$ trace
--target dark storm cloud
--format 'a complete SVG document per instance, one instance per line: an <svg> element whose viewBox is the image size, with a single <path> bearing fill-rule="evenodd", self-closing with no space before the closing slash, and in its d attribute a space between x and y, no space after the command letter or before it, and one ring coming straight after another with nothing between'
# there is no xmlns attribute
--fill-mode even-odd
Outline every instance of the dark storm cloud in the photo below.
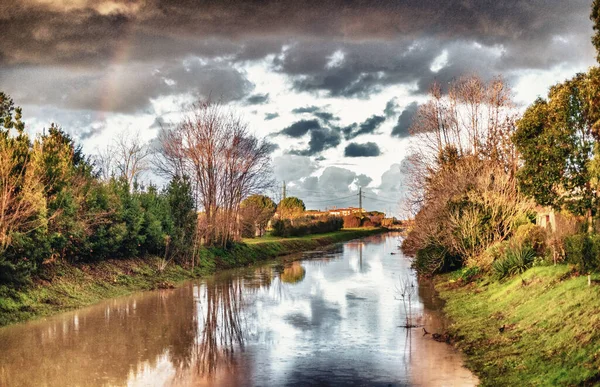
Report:
<svg viewBox="0 0 600 387"><path fill-rule="evenodd" d="M355 138L358 136L366 134L372 134L382 125L385 120L385 116L373 115L360 124L360 125L355 123L346 127L342 128L342 131L346 140L350 140Z"/></svg>
<svg viewBox="0 0 600 387"><path fill-rule="evenodd" d="M277 113L265 113L265 121L269 121L279 117L279 114Z"/></svg>
<svg viewBox="0 0 600 387"><path fill-rule="evenodd" d="M388 119L396 114L396 109L398 106L398 104L395 98L394 98L387 102L384 110L384 114Z"/></svg>
<svg viewBox="0 0 600 387"><path fill-rule="evenodd" d="M269 153L273 153L274 152L280 148L278 144L270 143L268 143Z"/></svg>
<svg viewBox="0 0 600 387"><path fill-rule="evenodd" d="M322 129L321 126L317 120L302 120L297 122L296 122L288 127L284 128L280 133L288 136L293 138L297 138L301 137L305 135L310 131L315 130Z"/></svg>
<svg viewBox="0 0 600 387"><path fill-rule="evenodd" d="M328 123L331 121L338 121L340 118L336 116L329 112L316 112L315 111L314 116L319 118Z"/></svg>
<svg viewBox="0 0 600 387"><path fill-rule="evenodd" d="M317 112L321 109L319 107L315 106L308 106L306 107L302 107L293 109L292 112L292 113L296 114L313 113Z"/></svg>
<svg viewBox="0 0 600 387"><path fill-rule="evenodd" d="M240 44L239 52L249 51L244 56L263 56L275 48L268 44L273 36L295 36L351 39L438 36L464 40L475 39L494 44L518 39L531 41L555 35L568 29L588 28L589 1L537 0L532 1L508 0L499 2L451 0L441 3L436 0L426 0L417 2L381 1L375 3L353 0L264 2L230 1L174 1L148 2L124 0L104 0L39 2L31 0L5 0L5 5L0 12L5 31L12 31L0 42L0 52L7 61L14 63L84 61L101 58L117 49L127 39L135 38L137 44L147 44L156 39L161 47L178 47L164 43L172 38L177 42L195 39L199 36L220 38L235 42L244 37L267 41L262 44ZM161 55L160 51L145 50L147 55Z"/></svg>
<svg viewBox="0 0 600 387"><path fill-rule="evenodd" d="M333 113L325 111L324 108L319 107L315 106L307 106L293 109L292 112L294 114L311 114L315 117L321 119L326 125L331 125L331 121L338 121L341 119L333 114Z"/></svg>
<svg viewBox="0 0 600 387"><path fill-rule="evenodd" d="M70 63L74 61L89 63L99 59L103 61L127 44L131 46L129 50L140 57L161 57L165 51L171 55L185 46L194 48L198 54L220 56L227 53L245 58L261 58L269 53L278 52L283 40L290 36L336 40L386 39L434 37L455 40L476 40L488 45L501 44L509 45L521 40L532 49L531 42L550 41L554 36L584 33L591 36L589 17L590 0L536 0L476 1L452 0L441 3L436 0L413 2L390 0L373 3L355 0L263 2L231 1L164 1L96 0L43 2L31 0L5 0L0 15L6 32L0 42L0 52L7 63ZM309 58L322 68L327 61L323 54ZM220 42L204 47L197 42L200 35L206 43L212 38Z"/></svg>
<svg viewBox="0 0 600 387"><path fill-rule="evenodd" d="M339 128L329 122L340 119L329 112L322 112L315 106L310 107L298 108L291 111L297 114L303 114L310 113L322 120L322 123L315 119L298 121L278 133L294 138L299 138L310 132L310 138L308 144L308 148L304 149L292 149L289 153L304 156L314 156L328 149L337 147L340 143L342 137Z"/></svg>
<svg viewBox="0 0 600 387"><path fill-rule="evenodd" d="M203 94L207 88L215 95L231 93L223 99L240 100L252 93L252 85L244 85L245 75L236 68L245 61L272 58L275 71L288 76L293 89L332 96L365 98L391 85L403 84L413 87L414 93L423 93L434 79L444 83L463 73L477 72L486 77L500 73L512 74L523 69L548 69L560 64L581 65L594 63L591 43L590 0L515 0L497 1L453 0L442 2L431 0L415 2L388 0L374 2L340 0L296 2L199 1L84 0L70 1L4 0L0 13L4 33L0 42L0 83L11 93L19 92L15 84L6 86L5 78L19 78L26 97L21 103L47 103L78 109L97 108L100 98L106 97L99 85L116 71L117 96L103 109L131 112L147 106L149 98L180 93ZM194 56L206 59L213 70L188 77L176 71L170 78L174 83L153 75L152 71ZM36 71L58 73L57 69L74 73L58 85L52 76L34 78ZM430 70L431 64L445 49L448 61L437 73ZM40 85L40 93L30 93Z"/></svg>
<svg viewBox="0 0 600 387"><path fill-rule="evenodd" d="M191 94L198 98L206 98L210 96L224 102L241 99L254 87L240 71L217 62L191 59L181 63L168 63L158 67L152 64L137 64L108 68L100 72L82 69L76 70L58 67L46 68L37 66L17 67L0 71L0 84L5 92L21 103L56 106L64 108L98 110L122 112L136 112L147 107L151 99L168 95Z"/></svg>
<svg viewBox="0 0 600 387"><path fill-rule="evenodd" d="M337 147L341 141L341 135L338 130L329 128L319 128L310 130L310 138L307 149L301 150L293 150L289 153L307 156L312 156L328 149Z"/></svg>
<svg viewBox="0 0 600 387"><path fill-rule="evenodd" d="M268 102L269 100L269 93L265 93L267 94L253 94L246 98L245 103L249 105L253 105L264 104Z"/></svg>
<svg viewBox="0 0 600 387"><path fill-rule="evenodd" d="M409 130L412 123L413 118L417 111L419 104L415 101L408 105L402 112L398 118L397 124L394 127L391 134L400 138L405 138L410 135Z"/></svg>
<svg viewBox="0 0 600 387"><path fill-rule="evenodd" d="M345 157L373 157L380 156L381 152L377 144L373 142L369 142L362 144L352 142L345 147L344 153Z"/></svg>

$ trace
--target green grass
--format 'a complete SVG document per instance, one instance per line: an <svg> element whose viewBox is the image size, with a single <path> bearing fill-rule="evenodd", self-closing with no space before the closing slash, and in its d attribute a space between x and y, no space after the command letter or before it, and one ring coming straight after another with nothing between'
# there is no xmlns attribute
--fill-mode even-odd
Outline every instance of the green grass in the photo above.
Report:
<svg viewBox="0 0 600 387"><path fill-rule="evenodd" d="M446 302L445 310L452 323L451 332L457 339L457 346L467 355L467 366L477 374L483 386L517 386L600 385L600 294L599 277L593 278L597 281L588 288L587 277L576 277L568 266L533 267L522 274L500 282L486 278L461 286L452 274L438 278L436 287ZM499 327L506 326L504 333L499 333Z"/></svg>
<svg viewBox="0 0 600 387"><path fill-rule="evenodd" d="M378 228L348 228L333 232L328 233L318 234L313 234L304 236L296 237L290 237L286 238L282 237L278 237L270 235L266 235L261 237L253 238L244 238L243 242L247 244L259 244L267 242L281 242L299 240L309 240L325 238L336 238L342 236L350 235L353 233L358 233L361 235L374 233L381 232L382 229Z"/></svg>
<svg viewBox="0 0 600 387"><path fill-rule="evenodd" d="M125 259L121 260L113 259L91 264L80 264L72 265L62 262L46 265L36 278L31 286L18 289L0 285L0 326L6 325L81 307L93 304L105 299L126 295L134 292L172 286L183 281L211 274L219 270L250 265L280 256L319 248L336 243L383 232L383 229L352 229L332 233L312 235L299 238L258 238L249 242L234 244L230 249L214 248L205 248L200 251L199 263L193 271L170 263L162 273L157 270L159 259L154 257Z"/></svg>

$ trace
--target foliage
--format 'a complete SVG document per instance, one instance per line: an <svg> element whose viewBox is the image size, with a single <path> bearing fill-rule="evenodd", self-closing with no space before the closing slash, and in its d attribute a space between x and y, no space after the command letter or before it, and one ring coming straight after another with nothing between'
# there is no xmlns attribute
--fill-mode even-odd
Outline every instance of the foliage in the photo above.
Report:
<svg viewBox="0 0 600 387"><path fill-rule="evenodd" d="M533 263L536 255L534 250L531 246L518 243L510 243L507 247L502 258L496 260L492 264L493 273L497 279L502 279L514 275L524 273Z"/></svg>
<svg viewBox="0 0 600 387"><path fill-rule="evenodd" d="M194 202L191 181L186 177L175 176L170 182L164 194L167 204L168 212L170 219L165 215L165 228L170 237L170 241L168 255L174 258L178 262L183 263L190 258L194 259L194 252L197 222L197 214Z"/></svg>
<svg viewBox="0 0 600 387"><path fill-rule="evenodd" d="M0 283L27 284L30 276L43 270L45 265L57 261L77 262L98 261L110 258L127 258L159 255L186 264L193 263L197 218L189 179L175 176L161 193L155 186L143 187L131 183L127 176L115 177L101 181L93 171L93 165L65 131L53 124L42 134L31 140L24 131L20 108L15 108L11 99L0 92L0 116L4 126L0 133Z"/></svg>
<svg viewBox="0 0 600 387"><path fill-rule="evenodd" d="M272 227L273 227L272 235L283 237L293 237L306 235L327 233L340 230L343 225L343 219L339 217L319 217L315 218L307 217L295 219L293 224L289 219L276 219L273 223Z"/></svg>
<svg viewBox="0 0 600 387"><path fill-rule="evenodd" d="M170 177L188 175L195 189L199 206L202 210L205 226L197 228L205 245L226 247L241 237L241 225L239 221L241 202L245 197L264 191L272 186L273 181L271 173L271 144L251 134L246 123L239 117L219 103L209 101L194 104L177 125L163 129L159 135L161 157L157 158L156 164L161 173Z"/></svg>
<svg viewBox="0 0 600 387"><path fill-rule="evenodd" d="M242 234L243 237L255 237L258 230L258 236L262 236L265 233L268 223L276 212L276 205L272 199L264 195L252 195L242 201L241 206Z"/></svg>
<svg viewBox="0 0 600 387"><path fill-rule="evenodd" d="M540 226L528 223L518 227L512 239L514 242L532 249L537 257L543 257L546 255L547 245L547 240L548 236L546 230Z"/></svg>
<svg viewBox="0 0 600 387"><path fill-rule="evenodd" d="M592 10L590 15L590 19L592 20L595 33L592 38L592 42L597 52L597 59L600 63L600 0L593 0L592 5Z"/></svg>
<svg viewBox="0 0 600 387"><path fill-rule="evenodd" d="M581 273L588 273L600 270L600 236L596 234L579 233L564 238L564 244L566 259L568 263L574 264Z"/></svg>
<svg viewBox="0 0 600 387"><path fill-rule="evenodd" d="M598 167L594 166L595 138L598 134L595 127L600 113L596 99L600 88L600 69L594 68L586 74L579 73L573 78L551 88L547 101L539 98L527 110L519 122L513 140L523 160L523 164L518 173L519 183L524 193L535 198L539 204L552 206L557 209L565 207L573 213L584 214L594 209L596 198L594 187L597 183Z"/></svg>
<svg viewBox="0 0 600 387"><path fill-rule="evenodd" d="M422 274L431 274L447 270L452 267L459 267L464 263L481 267L486 265L481 260L486 250L494 244L510 238L519 225L527 218L526 214L532 210L532 203L519 194L515 182L499 164L473 157L463 157L446 164L441 165L438 171L429 177L424 205L416 216L413 229L403 243L405 253L416 252L418 262L415 267ZM424 251L419 255L420 250Z"/></svg>
<svg viewBox="0 0 600 387"><path fill-rule="evenodd" d="M304 202L300 199L296 197L287 197L281 200L277 206L277 212L280 219L292 219L300 217L306 209Z"/></svg>
<svg viewBox="0 0 600 387"><path fill-rule="evenodd" d="M354 214L350 214L343 217L343 227L346 228L357 228L361 226L361 221L360 217Z"/></svg>
<svg viewBox="0 0 600 387"><path fill-rule="evenodd" d="M416 252L415 258L412 265L419 274L427 276L435 274L443 273L458 269L463 265L463 259L459 255L453 254L446 248L441 245L432 243L425 246L420 247Z"/></svg>

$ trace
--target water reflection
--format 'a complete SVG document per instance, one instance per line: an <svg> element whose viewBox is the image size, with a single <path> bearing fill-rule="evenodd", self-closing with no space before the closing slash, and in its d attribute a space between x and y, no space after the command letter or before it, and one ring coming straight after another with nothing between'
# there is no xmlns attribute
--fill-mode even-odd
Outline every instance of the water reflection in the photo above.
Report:
<svg viewBox="0 0 600 387"><path fill-rule="evenodd" d="M218 367L233 369L235 365L235 352L244 350L243 302L242 281L238 278L229 277L218 281L212 279L206 282L203 286L194 288L199 292L196 299L200 307L203 318L201 326L201 334L195 346L196 361L199 376L211 376Z"/></svg>
<svg viewBox="0 0 600 387"><path fill-rule="evenodd" d="M303 280L305 276L306 272L302 265L298 261L294 261L286 267L283 270L280 274L280 280L285 283L294 284L299 282Z"/></svg>
<svg viewBox="0 0 600 387"><path fill-rule="evenodd" d="M0 329L0 386L137 385L300 385L324 383L378 385L428 385L442 381L455 385L474 385L475 379L462 366L462 359L450 347L399 328L402 318L402 306L394 298L394 285L398 277L410 272L410 261L389 252L398 250L396 236L375 236L359 241L353 241L324 252L312 252L275 264L231 271L172 290L137 294L45 320ZM431 332L444 329L431 288L421 284L415 312Z"/></svg>

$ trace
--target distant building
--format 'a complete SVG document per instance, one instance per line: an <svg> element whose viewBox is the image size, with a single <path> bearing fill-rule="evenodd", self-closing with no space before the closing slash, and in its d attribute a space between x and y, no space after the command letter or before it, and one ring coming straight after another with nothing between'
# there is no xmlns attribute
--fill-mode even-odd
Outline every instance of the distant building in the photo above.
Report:
<svg viewBox="0 0 600 387"><path fill-rule="evenodd" d="M364 209L360 208L353 207L343 208L337 208L333 207L327 211L330 216L337 216L342 217L350 215L354 213L364 213L365 211Z"/></svg>
<svg viewBox="0 0 600 387"><path fill-rule="evenodd" d="M318 210L306 210L303 215L315 217L326 216L330 214L327 212L322 211Z"/></svg>
<svg viewBox="0 0 600 387"><path fill-rule="evenodd" d="M538 211L536 219L536 224L552 232L556 232L556 218L555 213L553 209L548 207L538 207Z"/></svg>

